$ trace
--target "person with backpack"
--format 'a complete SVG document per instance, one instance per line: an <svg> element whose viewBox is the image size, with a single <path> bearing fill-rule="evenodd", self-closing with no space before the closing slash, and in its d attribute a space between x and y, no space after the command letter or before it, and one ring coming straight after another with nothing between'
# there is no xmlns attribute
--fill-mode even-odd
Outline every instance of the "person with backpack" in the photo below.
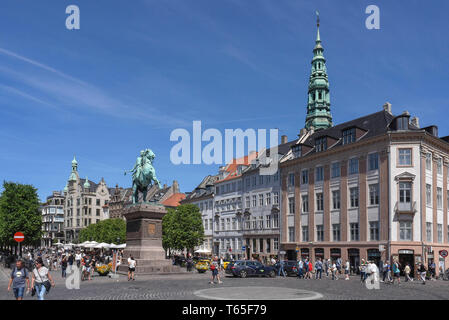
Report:
<svg viewBox="0 0 449 320"><path fill-rule="evenodd" d="M217 279L219 284L223 283L221 281L218 273L219 265L218 257L216 256L215 256L210 266L210 269L212 273L210 284L215 284L215 279Z"/></svg>
<svg viewBox="0 0 449 320"><path fill-rule="evenodd" d="M393 274L393 283L392 281L393 285L396 278L398 282L398 286L400 283L400 272L399 265L397 261L394 261L392 268Z"/></svg>
<svg viewBox="0 0 449 320"><path fill-rule="evenodd" d="M10 279L8 285L8 291L10 291L12 286L15 298L19 301L23 299L25 289L30 290L30 285L28 273L27 269L25 268L23 259L17 260L15 268L12 270Z"/></svg>
<svg viewBox="0 0 449 320"><path fill-rule="evenodd" d="M42 258L37 258L35 267L33 270L31 287L35 290L33 290L37 295L39 300L44 300L44 295L49 292L51 286L56 286L47 268L43 264Z"/></svg>
<svg viewBox="0 0 449 320"><path fill-rule="evenodd" d="M128 281L132 280L135 281L135 272L136 264L137 264L135 259L130 254L130 257L128 259Z"/></svg>

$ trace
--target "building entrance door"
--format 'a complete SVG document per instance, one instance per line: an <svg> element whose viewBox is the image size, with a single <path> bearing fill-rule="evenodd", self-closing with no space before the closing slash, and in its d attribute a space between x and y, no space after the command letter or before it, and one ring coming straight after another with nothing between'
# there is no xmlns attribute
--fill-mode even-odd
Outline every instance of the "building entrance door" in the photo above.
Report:
<svg viewBox="0 0 449 320"><path fill-rule="evenodd" d="M412 277L414 277L414 254L409 253L405 254L401 254L400 252L399 256L399 260L400 270L401 277L405 275L403 270L408 263L409 265L411 270L410 275Z"/></svg>
<svg viewBox="0 0 449 320"><path fill-rule="evenodd" d="M360 258L359 249L348 249L348 256L350 264L351 271L354 273L359 274L360 270L359 272ZM344 263L346 262L341 262Z"/></svg>
<svg viewBox="0 0 449 320"><path fill-rule="evenodd" d="M296 261L297 259L297 254L295 250L287 250L286 255L287 253L287 260L292 260Z"/></svg>

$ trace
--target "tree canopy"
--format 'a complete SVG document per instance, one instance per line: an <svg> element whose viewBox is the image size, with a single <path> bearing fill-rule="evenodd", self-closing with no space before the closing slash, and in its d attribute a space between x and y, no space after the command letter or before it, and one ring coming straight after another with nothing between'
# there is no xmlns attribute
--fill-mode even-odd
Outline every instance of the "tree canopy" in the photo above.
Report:
<svg viewBox="0 0 449 320"><path fill-rule="evenodd" d="M26 236L22 244L27 245L39 245L42 234L42 219L39 211L40 203L36 188L31 185L3 181L3 191L0 196L0 244L15 246L16 244L13 237L16 232L21 232Z"/></svg>
<svg viewBox="0 0 449 320"><path fill-rule="evenodd" d="M198 207L192 204L184 204L174 208L169 208L167 213L163 218L162 224L163 238L163 247L166 249L173 249L178 250L191 249L202 244L204 240L204 229L201 214Z"/></svg>
<svg viewBox="0 0 449 320"><path fill-rule="evenodd" d="M80 242L88 241L92 241L118 244L126 242L126 224L124 220L119 218L113 219L107 219L91 225L81 230L79 237ZM116 240L120 237L120 241Z"/></svg>

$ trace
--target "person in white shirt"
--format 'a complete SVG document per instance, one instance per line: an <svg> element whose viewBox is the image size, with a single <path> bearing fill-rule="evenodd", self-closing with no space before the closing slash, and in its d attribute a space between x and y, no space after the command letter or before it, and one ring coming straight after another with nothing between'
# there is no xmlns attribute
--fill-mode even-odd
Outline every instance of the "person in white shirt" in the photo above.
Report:
<svg viewBox="0 0 449 320"><path fill-rule="evenodd" d="M347 260L345 264L345 280L349 280L350 266L350 262Z"/></svg>
<svg viewBox="0 0 449 320"><path fill-rule="evenodd" d="M134 282L135 278L134 277L136 264L136 260L134 260L133 256L130 256L128 259L128 281L133 280Z"/></svg>

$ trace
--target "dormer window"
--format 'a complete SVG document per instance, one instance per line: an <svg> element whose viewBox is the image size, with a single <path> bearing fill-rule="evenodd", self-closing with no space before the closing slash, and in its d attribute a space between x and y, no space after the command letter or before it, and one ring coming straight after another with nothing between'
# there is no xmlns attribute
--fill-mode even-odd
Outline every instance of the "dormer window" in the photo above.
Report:
<svg viewBox="0 0 449 320"><path fill-rule="evenodd" d="M355 128L351 128L343 131L343 145L352 143L356 141L356 130Z"/></svg>
<svg viewBox="0 0 449 320"><path fill-rule="evenodd" d="M297 158L301 156L301 145L296 145L292 147L292 151L294 155L295 158Z"/></svg>
<svg viewBox="0 0 449 320"><path fill-rule="evenodd" d="M408 130L409 128L409 117L403 116L405 117L398 117L396 120L396 126L397 130Z"/></svg>
<svg viewBox="0 0 449 320"><path fill-rule="evenodd" d="M315 141L316 152L319 152L327 150L327 140L325 136L324 137L316 138Z"/></svg>

